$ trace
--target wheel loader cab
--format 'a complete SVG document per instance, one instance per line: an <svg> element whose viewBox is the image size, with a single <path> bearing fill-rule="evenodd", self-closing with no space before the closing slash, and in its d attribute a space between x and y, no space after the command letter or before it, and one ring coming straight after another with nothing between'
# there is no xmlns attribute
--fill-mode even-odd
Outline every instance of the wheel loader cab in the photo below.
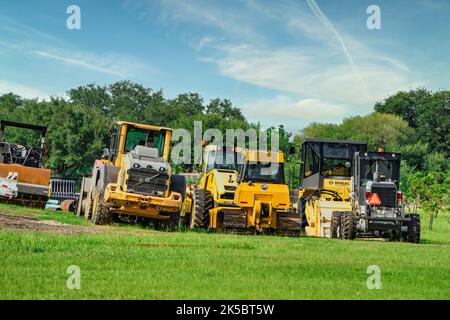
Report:
<svg viewBox="0 0 450 320"><path fill-rule="evenodd" d="M202 176L200 182L200 188L210 191L216 205L217 206L231 204L233 203L234 195L238 181L238 172L239 168L242 163L242 152L233 148L224 148L214 145L209 145L204 148L204 158L202 170Z"/></svg>
<svg viewBox="0 0 450 320"><path fill-rule="evenodd" d="M177 220L181 209L186 186L186 182L184 176L172 175L170 164L168 162L172 129L143 124L120 121L116 123L110 132L110 149L105 149L101 160L97 160L94 165L92 177L85 207L85 215L92 216L93 221L99 224L109 222L113 214L139 216L147 218L162 220Z"/></svg>
<svg viewBox="0 0 450 320"><path fill-rule="evenodd" d="M169 156L169 150L172 131L171 129L148 125L125 122L117 122L112 128L109 133L110 141L110 147L106 152L107 158L109 162L117 166L119 166L123 156L133 150L138 146L149 148L154 148L158 151L157 156L163 158L168 162Z"/></svg>
<svg viewBox="0 0 450 320"><path fill-rule="evenodd" d="M352 163L355 152L365 152L367 148L367 143L358 141L323 140L317 139L307 139L302 143L301 162L301 184L299 196L298 210L302 220L302 227L305 231L307 235L330 237L332 236L332 212L347 212L352 210L351 195L353 168Z"/></svg>

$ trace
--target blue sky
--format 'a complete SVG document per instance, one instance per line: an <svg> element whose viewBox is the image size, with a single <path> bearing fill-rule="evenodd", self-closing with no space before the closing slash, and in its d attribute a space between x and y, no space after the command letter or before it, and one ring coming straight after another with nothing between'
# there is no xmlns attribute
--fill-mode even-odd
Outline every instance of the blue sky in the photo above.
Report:
<svg viewBox="0 0 450 320"><path fill-rule="evenodd" d="M346 116L370 113L375 102L399 90L423 86L434 90L447 88L450 81L450 2L446 1L318 0L233 0L229 1L181 0L66 1L62 0L18 1L0 0L0 93L12 91L27 97L44 98L51 94L63 94L70 88L89 83L108 84L125 78L155 89L162 88L169 99L187 91L198 92L207 100L217 97L230 98L252 122L260 121L265 126L283 123L290 131L296 131L313 121L339 122ZM373 3L381 8L382 30L370 30L366 27L367 7ZM81 30L66 29L66 8L73 3L81 8Z"/></svg>

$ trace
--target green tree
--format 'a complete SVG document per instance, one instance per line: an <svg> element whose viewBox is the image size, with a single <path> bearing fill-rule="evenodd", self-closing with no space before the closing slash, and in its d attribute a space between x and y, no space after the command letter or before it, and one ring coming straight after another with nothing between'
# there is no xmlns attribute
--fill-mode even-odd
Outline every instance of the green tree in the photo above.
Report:
<svg viewBox="0 0 450 320"><path fill-rule="evenodd" d="M375 150L379 147L383 147L387 150L394 150L399 146L409 142L413 131L404 120L397 116L388 114L377 113L373 113L368 115L345 118L341 124L325 124L313 123L302 130L301 137L306 138L334 139L341 140L355 140L366 141L370 150Z"/></svg>
<svg viewBox="0 0 450 320"><path fill-rule="evenodd" d="M403 91L397 93L380 102L376 103L375 107L375 111L385 113L395 114L401 117L408 122L409 126L415 129L416 137L417 140L427 144L429 148L429 152L443 152L448 156L450 153L450 122L450 91L439 91L434 93L422 88L421 89L413 90L407 92Z"/></svg>

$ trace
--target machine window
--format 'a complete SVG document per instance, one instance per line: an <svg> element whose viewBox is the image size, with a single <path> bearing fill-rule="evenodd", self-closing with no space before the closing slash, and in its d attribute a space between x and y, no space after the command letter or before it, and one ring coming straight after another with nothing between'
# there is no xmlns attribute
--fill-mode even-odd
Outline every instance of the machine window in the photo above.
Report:
<svg viewBox="0 0 450 320"><path fill-rule="evenodd" d="M263 163L260 162L256 163L247 163L244 181L264 182L271 183L284 183L284 167L282 163Z"/></svg>
<svg viewBox="0 0 450 320"><path fill-rule="evenodd" d="M216 150L211 150L209 154L206 172L208 172L215 168L216 169L239 170L239 165L243 163L243 157L242 153L236 152L228 149L224 149L226 150L222 152L216 152Z"/></svg>
<svg viewBox="0 0 450 320"><path fill-rule="evenodd" d="M161 157L163 154L165 135L165 132L152 131L144 129L132 127L128 129L125 145L125 152L128 152L135 148L138 145L146 146L150 148L157 148Z"/></svg>
<svg viewBox="0 0 450 320"><path fill-rule="evenodd" d="M376 171L377 161L378 163L378 172L380 175L380 181L394 182L398 183L399 175L399 164L393 161L383 160L367 160L362 163L361 169L362 170L361 181L361 185L366 187L367 182L373 180L373 175Z"/></svg>
<svg viewBox="0 0 450 320"><path fill-rule="evenodd" d="M351 176L352 172L350 163L348 159L342 159L324 158L322 162L321 173L321 175L325 176L342 176L347 177Z"/></svg>
<svg viewBox="0 0 450 320"><path fill-rule="evenodd" d="M323 156L326 158L350 159L352 159L353 154L356 150L355 146L350 145L340 144L324 144L323 147Z"/></svg>
<svg viewBox="0 0 450 320"><path fill-rule="evenodd" d="M305 162L304 164L305 168L304 173L304 177L308 177L318 172L319 170L319 159L315 153L311 148L309 145L304 145L305 149Z"/></svg>

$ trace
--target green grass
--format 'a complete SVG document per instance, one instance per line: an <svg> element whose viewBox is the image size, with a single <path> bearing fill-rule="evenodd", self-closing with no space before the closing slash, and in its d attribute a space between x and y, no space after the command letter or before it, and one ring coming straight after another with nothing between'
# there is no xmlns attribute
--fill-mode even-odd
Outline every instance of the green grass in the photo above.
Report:
<svg viewBox="0 0 450 320"><path fill-rule="evenodd" d="M267 236L245 236L184 232L160 232L145 230L138 234L99 233L95 234L61 235L45 233L0 231L0 299L234 299L450 299L450 225L446 217L440 217L435 222L435 232L426 231L428 219L423 219L423 244L418 245L372 241L350 241L310 238L287 238ZM4 206L0 206L0 213L35 215L42 219L50 219L73 224L89 224L83 220L68 214ZM369 265L378 265L381 269L382 290L369 290L366 285L367 277L366 270ZM67 277L66 270L71 264L81 267L81 290L69 290L66 286ZM119 228L132 231L138 228Z"/></svg>

